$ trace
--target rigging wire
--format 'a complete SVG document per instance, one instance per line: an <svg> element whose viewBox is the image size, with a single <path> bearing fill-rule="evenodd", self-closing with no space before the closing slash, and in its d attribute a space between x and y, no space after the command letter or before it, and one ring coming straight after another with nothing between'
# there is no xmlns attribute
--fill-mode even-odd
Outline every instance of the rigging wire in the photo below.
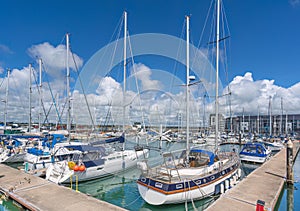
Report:
<svg viewBox="0 0 300 211"><path fill-rule="evenodd" d="M132 68L133 68L134 75L138 95L139 93L140 95L140 92L138 82L136 75L137 74L135 66L136 66L134 61L132 47L130 38L129 33L128 31L128 37L129 47L131 55ZM138 99L141 113L142 117L142 121L144 129L145 129L145 122L143 108L142 110L141 96L139 95Z"/></svg>
<svg viewBox="0 0 300 211"><path fill-rule="evenodd" d="M47 84L51 95L54 107L58 118L58 122L62 125L62 122L61 117L59 111L57 107L56 101L53 94L50 84L48 77L47 77L46 77ZM46 75L47 76L47 70L46 69L43 63L42 62L42 66ZM52 107L52 106L49 109L48 113L49 115ZM48 117L48 115L45 116Z"/></svg>
<svg viewBox="0 0 300 211"><path fill-rule="evenodd" d="M87 105L88 110L92 123L92 127L93 125L92 131L96 130L95 129L95 126L93 118L91 112L90 108L86 95L82 82L78 69L77 63L76 63L74 55L71 49L71 53L72 57L75 67L75 68L77 75L79 81L82 89L85 101Z"/></svg>
<svg viewBox="0 0 300 211"><path fill-rule="evenodd" d="M41 103L42 107L45 117L44 124L45 122L49 123L49 121L46 115L46 110L44 104L43 99L41 99ZM40 86L39 88L38 83L35 71L33 71L34 80L37 86L38 90L38 94L40 95L41 93Z"/></svg>

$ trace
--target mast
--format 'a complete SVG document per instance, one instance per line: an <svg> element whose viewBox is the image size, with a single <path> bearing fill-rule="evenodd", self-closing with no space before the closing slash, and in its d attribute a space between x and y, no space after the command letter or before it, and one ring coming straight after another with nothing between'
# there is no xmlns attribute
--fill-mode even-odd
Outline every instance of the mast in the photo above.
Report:
<svg viewBox="0 0 300 211"><path fill-rule="evenodd" d="M8 98L9 86L10 70L11 69L7 69L7 78L6 91L5 106L4 121L4 130L6 130L7 122L7 110Z"/></svg>
<svg viewBox="0 0 300 211"><path fill-rule="evenodd" d="M41 115L42 107L41 109L42 105L42 60L40 57L39 62L39 118L38 116L39 124L39 131L41 131Z"/></svg>
<svg viewBox="0 0 300 211"><path fill-rule="evenodd" d="M285 125L285 134L287 137L288 131L288 118L287 113L286 111Z"/></svg>
<svg viewBox="0 0 300 211"><path fill-rule="evenodd" d="M281 96L281 109L280 122L280 135L282 135L282 128L283 114L283 99Z"/></svg>
<svg viewBox="0 0 300 211"><path fill-rule="evenodd" d="M219 44L220 22L220 0L217 0L217 19L216 38L216 86L215 107L215 153L217 150L217 145L219 130L219 107L218 90L219 86L218 83L219 77L218 79L219 71Z"/></svg>
<svg viewBox="0 0 300 211"><path fill-rule="evenodd" d="M272 115L271 100L271 95L269 98L269 132L270 138L272 135Z"/></svg>
<svg viewBox="0 0 300 211"><path fill-rule="evenodd" d="M29 119L28 128L28 132L31 133L31 120L32 122L31 110L32 106L31 105L31 101L32 87L31 83L32 83L31 79L32 71L31 73L32 69L32 65L30 63L29 65Z"/></svg>
<svg viewBox="0 0 300 211"><path fill-rule="evenodd" d="M258 115L260 115L259 111L259 107L258 108L257 124L257 132L259 136L260 132L260 118L259 120L260 116Z"/></svg>
<svg viewBox="0 0 300 211"><path fill-rule="evenodd" d="M127 48L127 13L128 12L124 11L124 47L123 52L124 56L123 65L123 98L123 121L122 130L124 137L125 135L125 109L126 91L126 66ZM123 144L123 151L125 148L125 141Z"/></svg>
<svg viewBox="0 0 300 211"><path fill-rule="evenodd" d="M242 120L242 134L244 137L244 133L245 131L244 132L245 126L245 122L244 118L245 120L244 113L244 108L243 106Z"/></svg>
<svg viewBox="0 0 300 211"><path fill-rule="evenodd" d="M190 81L189 74L189 18L191 17L187 16L186 17L187 26L186 29L186 140L186 153L188 156L189 152L189 79Z"/></svg>
<svg viewBox="0 0 300 211"><path fill-rule="evenodd" d="M71 126L70 128L71 111L71 107L70 102L71 98L70 93L70 77L69 60L69 50L70 52L69 43L69 35L67 32L66 37L66 47L67 53L66 58L67 74L67 109L67 129L70 139L70 134Z"/></svg>

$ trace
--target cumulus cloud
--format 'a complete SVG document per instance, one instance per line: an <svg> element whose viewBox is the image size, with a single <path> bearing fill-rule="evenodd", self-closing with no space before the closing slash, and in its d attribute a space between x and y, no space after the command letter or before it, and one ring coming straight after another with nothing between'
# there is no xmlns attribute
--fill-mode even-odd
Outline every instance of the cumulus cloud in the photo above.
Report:
<svg viewBox="0 0 300 211"><path fill-rule="evenodd" d="M62 74L63 74L62 70L65 70L67 65L66 64L66 46L61 44L57 46L53 46L47 42L45 42L45 43L34 45L28 49L28 53L32 58L37 59L41 58L43 62L43 63L47 68L47 72L50 76L54 77L61 78ZM75 62L74 63L72 55L70 52L69 59L69 67L74 70L75 70L76 66L75 67L75 63L79 69L83 65L83 61L80 57L75 54L74 53L74 58Z"/></svg>
<svg viewBox="0 0 300 211"><path fill-rule="evenodd" d="M233 80L229 85L231 93L230 100L231 98L231 109L236 115L241 115L243 111L248 114L257 115L258 112L267 116L269 107L269 100L271 103L272 108L272 113L281 114L281 99L283 102L283 106L284 112L291 113L297 113L297 110L299 110L299 105L300 95L298 94L300 90L300 84L296 84L288 89L276 85L274 80L268 80L268 79L253 81L252 73L248 72L243 76L236 76ZM228 101L223 98L220 101L222 104L224 111L226 106L229 106ZM228 90L227 86L224 90Z"/></svg>
<svg viewBox="0 0 300 211"><path fill-rule="evenodd" d="M99 96L103 95L104 96L110 101L112 101L113 98L116 93L119 92L119 93L123 91L122 90L121 85L117 82L111 77L106 77L101 80L97 89L96 92Z"/></svg>
<svg viewBox="0 0 300 211"><path fill-rule="evenodd" d="M46 72L47 80L44 79L41 91L44 104L43 113L44 113L48 113L48 121L55 122L60 119L65 123L66 109L66 86L64 80L65 80L66 62L66 46L64 45L53 46L47 42L40 44L31 46L28 50L28 55L37 60L41 58L43 62L43 70ZM8 109L7 113L8 115L7 121L27 122L29 114L28 104L29 106L29 68L28 66L21 69L12 69L11 72L8 85L9 87L8 101L7 99ZM39 94L38 85L34 83L38 76L38 72L35 68L36 64L33 63L31 79L32 82L31 87L31 96L32 114L33 122L37 122L39 110ZM71 69L75 69L75 62L79 69L83 64L83 60L75 54L69 54L69 65ZM8 79L4 76L2 85L0 88L0 99L3 100L7 97L5 95ZM0 45L0 52L13 53L9 48L3 45ZM1 103L1 111L5 107ZM1 74L4 71L2 67L0 69ZM45 114L42 116L45 118Z"/></svg>
<svg viewBox="0 0 300 211"><path fill-rule="evenodd" d="M151 79L152 72L150 68L143 64L139 63L133 65L132 70L134 72L135 76L141 83L141 90L157 89L161 89L162 88L162 84L160 81Z"/></svg>

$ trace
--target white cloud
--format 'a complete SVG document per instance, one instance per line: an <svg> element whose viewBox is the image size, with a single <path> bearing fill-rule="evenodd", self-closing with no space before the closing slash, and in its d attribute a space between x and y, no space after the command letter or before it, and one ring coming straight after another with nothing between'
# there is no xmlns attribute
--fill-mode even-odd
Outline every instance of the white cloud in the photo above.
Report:
<svg viewBox="0 0 300 211"><path fill-rule="evenodd" d="M135 76L141 83L141 90L159 89L163 88L162 87L162 83L160 81L151 79L152 72L150 68L143 64L139 63L133 65L132 70L134 72Z"/></svg>
<svg viewBox="0 0 300 211"><path fill-rule="evenodd" d="M254 81L251 73L247 72L244 76L236 76L230 84L229 84L231 92L231 109L233 113L240 115L243 111L248 114L257 115L259 109L261 114L267 115L269 107L269 101L271 97L272 113L276 114L281 114L281 98L283 101L283 106L284 112L292 113L296 113L300 108L300 95L298 94L300 90L300 86L298 83L292 87L288 88L284 88L276 85L274 80L266 80L268 79ZM223 109L223 111L227 109L226 106L229 106L225 98L220 99ZM226 86L225 90L229 88Z"/></svg>
<svg viewBox="0 0 300 211"><path fill-rule="evenodd" d="M50 44L47 42L41 44L35 45L29 48L28 51L29 54L32 58L37 59L41 58L47 70L46 70L49 75L53 77L60 78L61 78L63 74L62 70L66 70L66 46L61 44L55 47ZM74 70L76 68L75 64L76 62L77 67L79 68L83 65L83 60L78 56L74 53L74 61L72 55L70 52L69 59L69 67Z"/></svg>
<svg viewBox="0 0 300 211"><path fill-rule="evenodd" d="M107 101L112 101L113 98L116 93L122 93L122 90L121 85L112 78L110 77L106 77L101 80L97 89L96 92L99 96L103 95L104 96L109 100Z"/></svg>

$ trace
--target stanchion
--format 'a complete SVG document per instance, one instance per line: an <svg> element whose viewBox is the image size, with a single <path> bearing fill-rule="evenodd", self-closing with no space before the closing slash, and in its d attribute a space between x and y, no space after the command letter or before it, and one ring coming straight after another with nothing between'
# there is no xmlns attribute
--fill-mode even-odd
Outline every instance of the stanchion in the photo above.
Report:
<svg viewBox="0 0 300 211"><path fill-rule="evenodd" d="M70 177L70 189L72 189L72 174Z"/></svg>
<svg viewBox="0 0 300 211"><path fill-rule="evenodd" d="M75 175L76 185L76 192L80 192L78 190L78 175Z"/></svg>

